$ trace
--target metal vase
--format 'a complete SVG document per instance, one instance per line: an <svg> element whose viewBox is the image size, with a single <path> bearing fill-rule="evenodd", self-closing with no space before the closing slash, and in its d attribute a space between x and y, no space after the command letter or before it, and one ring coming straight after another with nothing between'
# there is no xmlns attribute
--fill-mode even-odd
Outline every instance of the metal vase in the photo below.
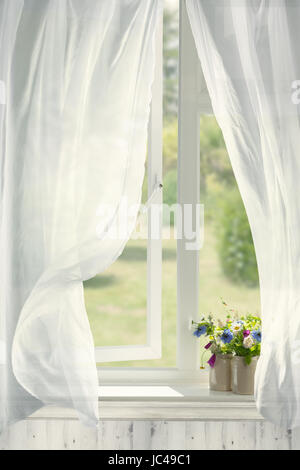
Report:
<svg viewBox="0 0 300 470"><path fill-rule="evenodd" d="M216 358L215 364L213 368L210 368L209 378L209 382L210 390L217 391L231 391L231 365L232 355L218 355Z"/></svg>
<svg viewBox="0 0 300 470"><path fill-rule="evenodd" d="M254 380L258 357L253 357L251 363L252 364L247 365L244 357L236 356L232 358L232 389L233 393L237 394L246 395L254 395Z"/></svg>

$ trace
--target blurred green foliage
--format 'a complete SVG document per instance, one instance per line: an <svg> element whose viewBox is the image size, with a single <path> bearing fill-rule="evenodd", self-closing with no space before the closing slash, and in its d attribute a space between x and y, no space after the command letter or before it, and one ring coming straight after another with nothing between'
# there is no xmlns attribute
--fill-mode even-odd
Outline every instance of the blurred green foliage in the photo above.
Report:
<svg viewBox="0 0 300 470"><path fill-rule="evenodd" d="M215 118L210 116L201 116L200 125L200 141L201 163L201 171L200 176L201 192L202 196L206 196L208 192L209 186L214 186L217 184L225 188L234 186L236 184L235 179L229 159L221 130L217 123Z"/></svg>
<svg viewBox="0 0 300 470"><path fill-rule="evenodd" d="M217 242L217 249L221 265L226 277L233 282L253 287L258 285L258 276L255 252L248 220L232 169L221 131L215 119L210 116L202 116L200 124L201 159L201 201L205 206L205 224L213 225ZM164 203L171 205L175 204L177 199L177 122L173 120L165 124L164 131ZM170 223L174 223L173 216Z"/></svg>
<svg viewBox="0 0 300 470"><path fill-rule="evenodd" d="M178 131L177 120L173 120L165 123L163 131L163 153L164 173L165 175L169 171L177 168L177 162L178 140Z"/></svg>
<svg viewBox="0 0 300 470"><path fill-rule="evenodd" d="M164 181L164 194L163 199L164 203L169 205L170 206L171 206L177 202L177 171L178 170L174 169L168 172L165 176Z"/></svg>
<svg viewBox="0 0 300 470"><path fill-rule="evenodd" d="M256 259L252 236L246 212L240 195L237 189L227 192L226 196L219 200L219 204L217 209L216 228L217 241L219 257L224 273L233 282L246 285L250 287L254 287L258 285L258 275Z"/></svg>

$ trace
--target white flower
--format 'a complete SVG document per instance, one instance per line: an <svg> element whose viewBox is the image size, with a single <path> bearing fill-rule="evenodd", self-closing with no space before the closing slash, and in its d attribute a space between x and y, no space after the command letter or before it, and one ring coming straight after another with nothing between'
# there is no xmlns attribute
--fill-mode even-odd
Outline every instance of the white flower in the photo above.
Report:
<svg viewBox="0 0 300 470"><path fill-rule="evenodd" d="M232 330L234 334L235 335L236 335L241 331L243 327L243 323L239 321L236 321L232 326Z"/></svg>
<svg viewBox="0 0 300 470"><path fill-rule="evenodd" d="M249 336L245 338L244 339L243 344L244 348L249 349L253 346L254 342L253 338L251 337L253 336Z"/></svg>

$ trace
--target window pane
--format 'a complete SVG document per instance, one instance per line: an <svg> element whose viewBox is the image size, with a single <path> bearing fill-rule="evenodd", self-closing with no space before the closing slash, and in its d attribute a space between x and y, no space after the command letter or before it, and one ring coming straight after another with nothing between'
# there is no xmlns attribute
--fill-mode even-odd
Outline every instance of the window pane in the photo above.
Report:
<svg viewBox="0 0 300 470"><path fill-rule="evenodd" d="M96 346L136 345L146 343L147 319L147 240L129 240L122 256L104 273L85 283L85 298L87 310ZM163 154L164 174L164 202L173 205L177 199L177 106L178 84L177 80L179 20L178 15L178 0L167 0L165 4L164 21L164 150ZM126 367L132 366L141 367L175 367L176 363L176 243L173 236L173 229L171 226L171 236L163 240L162 307L162 360L118 362L100 365ZM147 174L144 181L143 202L147 200ZM168 234L168 226L163 229L164 234ZM169 222L165 216L164 223Z"/></svg>

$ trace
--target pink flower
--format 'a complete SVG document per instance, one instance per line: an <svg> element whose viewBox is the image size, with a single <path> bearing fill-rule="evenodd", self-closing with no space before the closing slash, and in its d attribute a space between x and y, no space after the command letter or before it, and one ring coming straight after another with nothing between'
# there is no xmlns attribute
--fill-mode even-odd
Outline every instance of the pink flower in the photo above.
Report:
<svg viewBox="0 0 300 470"><path fill-rule="evenodd" d="M211 347L213 343L211 342L209 342L205 347L206 351L207 350Z"/></svg>
<svg viewBox="0 0 300 470"><path fill-rule="evenodd" d="M216 360L216 356L214 353L209 360L208 363L210 366L210 367L214 368Z"/></svg>
<svg viewBox="0 0 300 470"><path fill-rule="evenodd" d="M250 331L249 330L245 330L243 333L244 338L248 337L250 335Z"/></svg>

